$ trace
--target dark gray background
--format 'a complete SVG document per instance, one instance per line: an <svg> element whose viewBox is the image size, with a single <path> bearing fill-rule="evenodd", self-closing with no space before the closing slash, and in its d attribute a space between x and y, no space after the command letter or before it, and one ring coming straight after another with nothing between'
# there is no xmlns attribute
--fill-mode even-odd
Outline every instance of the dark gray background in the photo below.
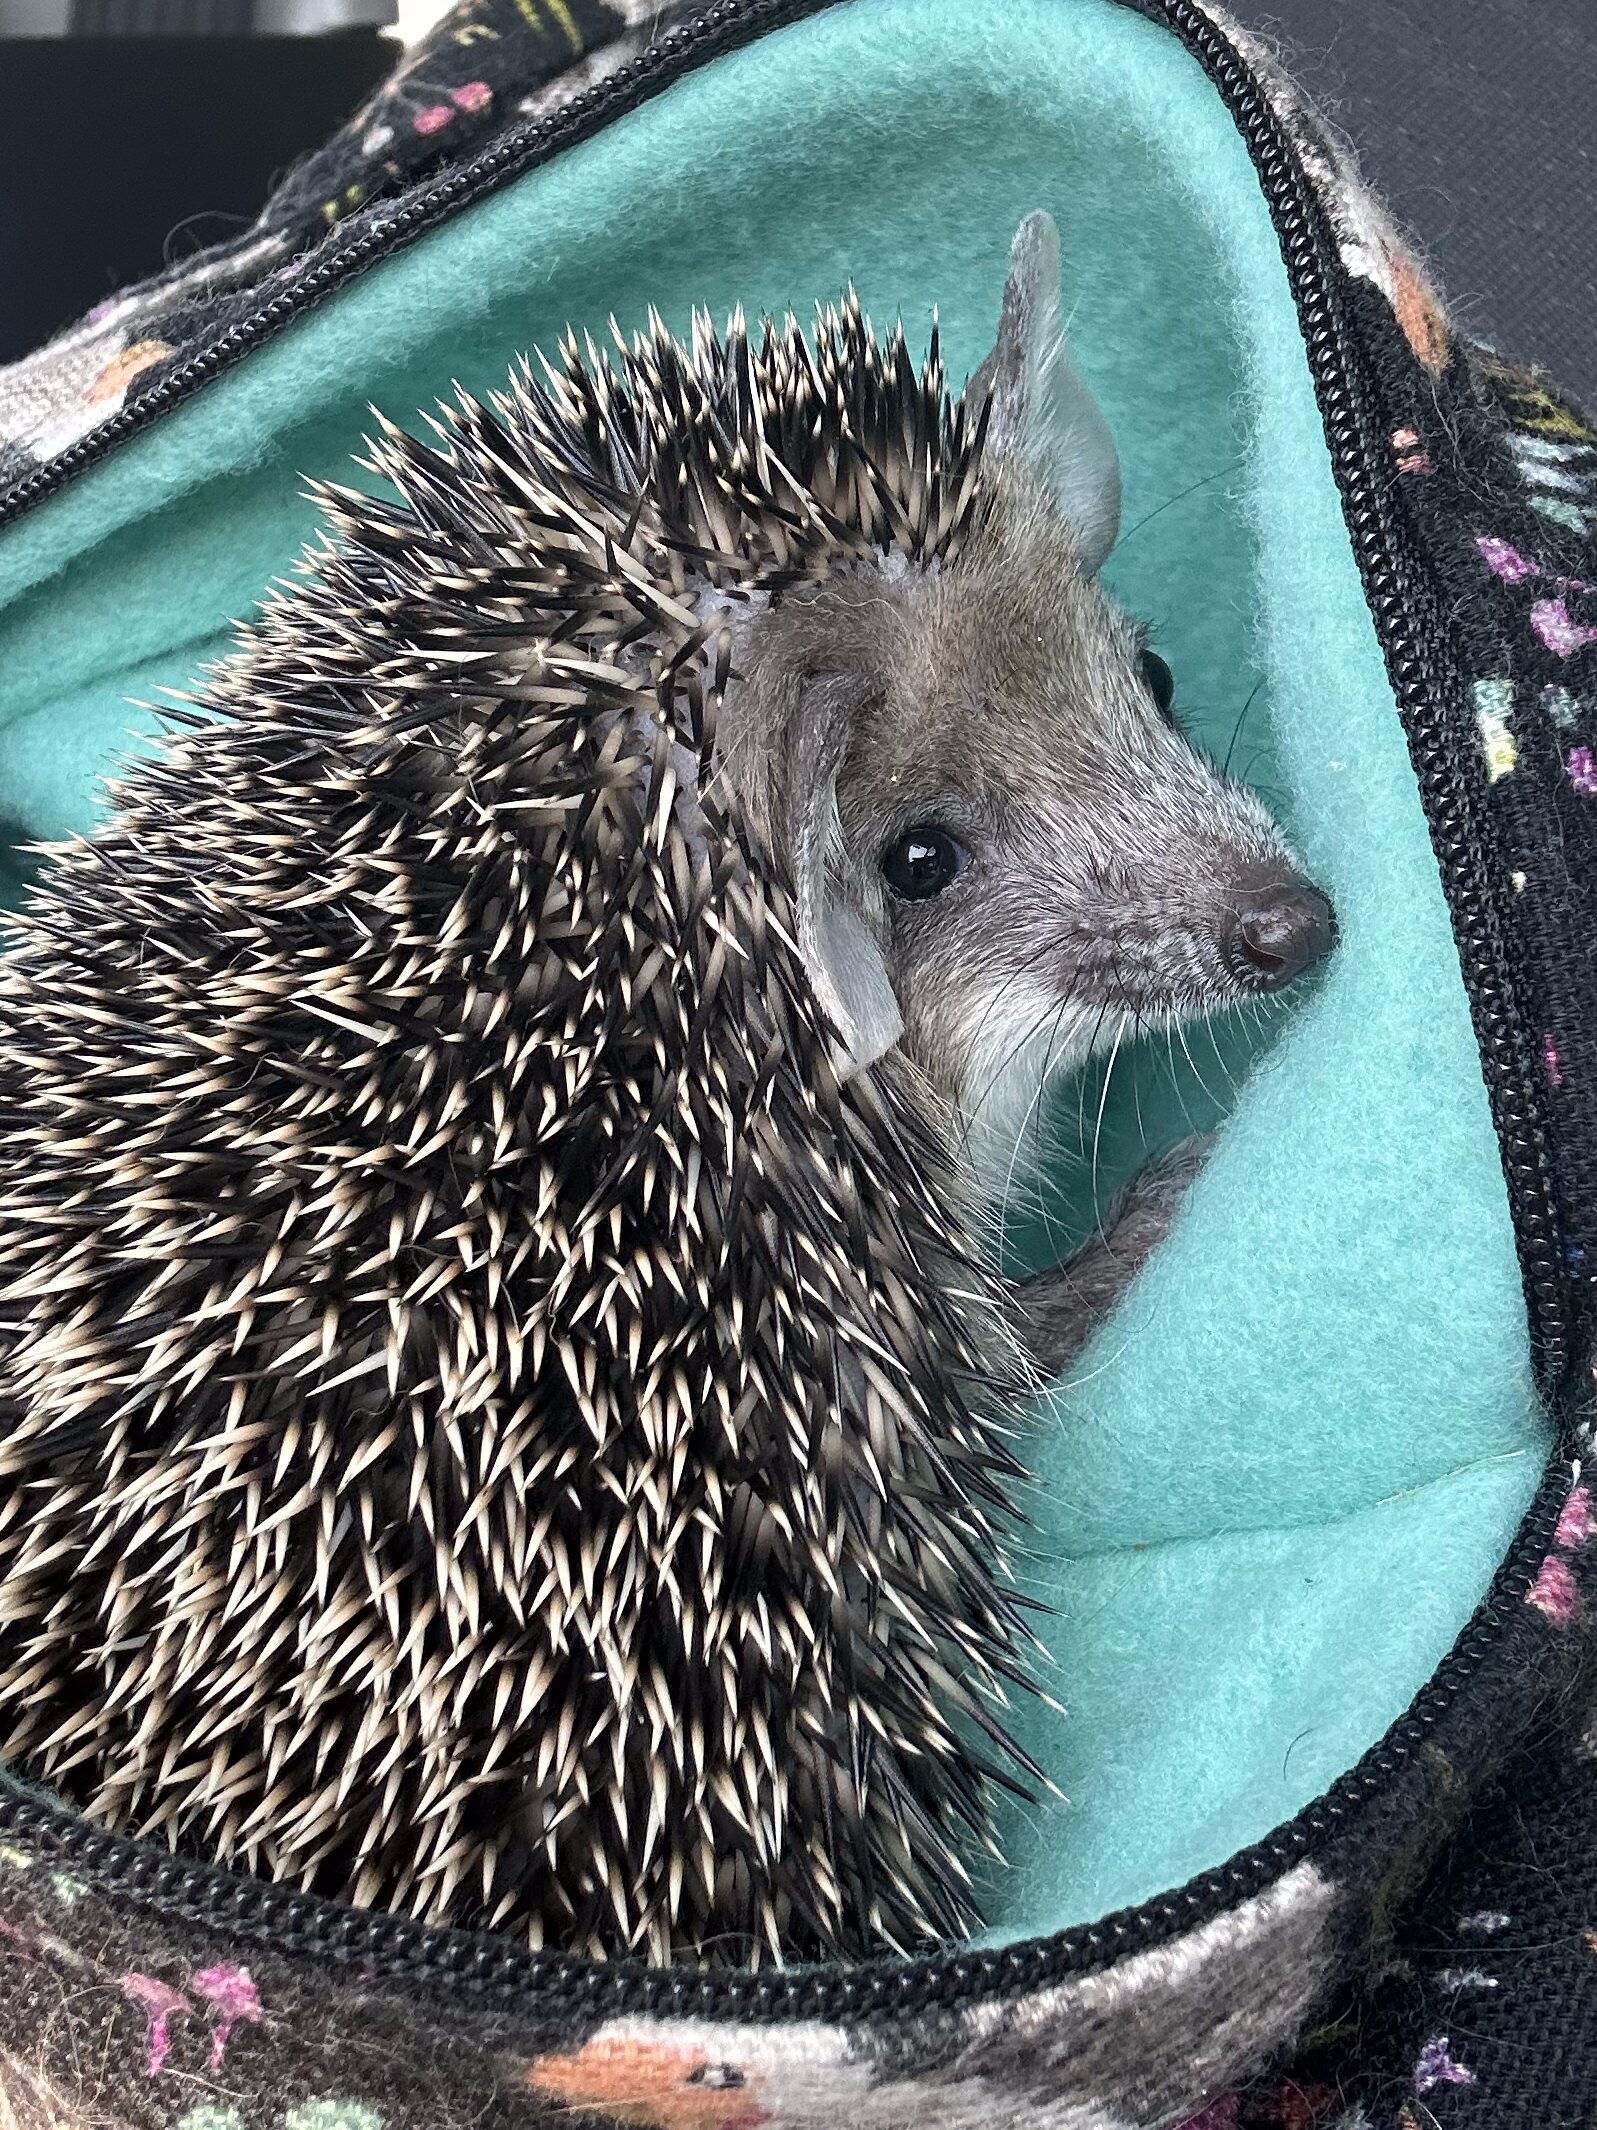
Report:
<svg viewBox="0 0 1597 2130"><path fill-rule="evenodd" d="M1459 321L1510 355L1537 360L1590 407L1597 407L1597 0L1224 0L1234 18L1275 41L1299 82L1357 144L1365 174L1428 259Z"/></svg>

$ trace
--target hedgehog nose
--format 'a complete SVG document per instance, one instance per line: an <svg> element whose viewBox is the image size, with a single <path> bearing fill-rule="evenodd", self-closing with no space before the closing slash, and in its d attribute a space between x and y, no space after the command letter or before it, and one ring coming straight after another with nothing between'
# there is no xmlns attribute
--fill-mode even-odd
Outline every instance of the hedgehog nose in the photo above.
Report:
<svg viewBox="0 0 1597 2130"><path fill-rule="evenodd" d="M1284 987L1328 952L1337 934L1332 904L1318 890L1299 879L1262 883L1241 897L1222 934L1221 949L1230 970L1251 991L1274 991Z"/></svg>

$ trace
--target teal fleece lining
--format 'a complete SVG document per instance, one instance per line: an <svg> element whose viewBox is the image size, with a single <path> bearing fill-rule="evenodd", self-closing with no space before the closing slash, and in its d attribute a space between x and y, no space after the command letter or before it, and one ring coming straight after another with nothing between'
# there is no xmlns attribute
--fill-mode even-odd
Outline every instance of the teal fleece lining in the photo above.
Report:
<svg viewBox="0 0 1597 2130"><path fill-rule="evenodd" d="M139 724L123 698L185 683L312 528L297 477L342 474L372 401L404 419L457 378L490 389L518 350L614 312L631 327L653 300L679 328L692 305L805 308L853 280L874 316L924 336L935 299L954 376L972 368L990 340L1010 234L1039 205L1060 222L1077 360L1101 397L1125 461L1125 536L1107 574L1130 608L1152 620L1193 733L1223 755L1252 693L1235 758L1278 808L1341 915L1342 944L1319 986L1272 1033L1172 1240L1031 1427L1036 1518L1023 1573L1057 1608L1044 1624L1062 1713L1023 1707L1016 1725L1065 1795L1010 1814L985 1901L997 1937L1054 1929L1154 1893L1262 1834L1321 1790L1402 1711L1476 1603L1533 1487L1543 1447L1505 1195L1445 907L1387 682L1353 568L1278 250L1244 149L1212 89L1171 37L1105 0L1011 0L984 15L946 0L853 0L724 59L374 270L18 526L0 545L0 793L27 835L87 826L95 779ZM1249 1025L1190 1038L1196 1070L1161 1053L1116 1066L1101 1113L1098 1082L1061 1099L1048 1221L1079 1226L1094 1139L1100 1191L1133 1159L1138 1114L1159 1139L1216 1110L1255 1039Z"/></svg>

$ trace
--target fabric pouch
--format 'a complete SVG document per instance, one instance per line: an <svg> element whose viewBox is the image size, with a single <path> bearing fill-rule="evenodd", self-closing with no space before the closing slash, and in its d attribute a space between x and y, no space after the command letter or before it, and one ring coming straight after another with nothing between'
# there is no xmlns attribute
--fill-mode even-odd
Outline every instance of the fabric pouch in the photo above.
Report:
<svg viewBox="0 0 1597 2130"><path fill-rule="evenodd" d="M1506 1968L1491 1965L1511 1911L1479 1889L1536 1844L1493 1800L1505 1778L1573 1825L1597 1522L1582 1475L1589 1376L1597 975L1591 956L1597 822L1597 433L1550 383L1461 335L1336 139L1247 35L1192 0L1018 0L985 15L938 0L738 0L634 23L589 0L464 0L339 139L290 178L249 236L121 297L0 379L0 804L13 894L38 839L93 830L100 778L158 719L135 705L189 684L314 528L303 476L343 479L374 404L404 423L458 381L486 393L525 348L661 313L805 310L853 285L870 315L923 341L933 313L956 381L986 352L1013 230L1039 206L1061 227L1072 346L1120 445L1125 528L1104 574L1175 672L1184 727L1263 792L1337 909L1342 939L1322 978L1282 1017L1225 1021L1114 1061L1061 1092L1043 1189L1008 1235L1017 1263L1056 1254L1149 1148L1218 1123L1217 1147L1169 1241L1028 1425L1028 1584L1056 1676L1016 1729L1059 1793L1006 1810L977 1938L929 1958L746 1973L603 1966L325 1902L96 1829L19 1779L0 1787L0 2125L346 2130L589 2122L657 2130L939 2123L1118 2126L1422 2122L1519 2093ZM1556 2024L1583 1990L1578 1924L1565 1916L1537 1986ZM1597 2053L1555 2074L1589 2102Z"/></svg>

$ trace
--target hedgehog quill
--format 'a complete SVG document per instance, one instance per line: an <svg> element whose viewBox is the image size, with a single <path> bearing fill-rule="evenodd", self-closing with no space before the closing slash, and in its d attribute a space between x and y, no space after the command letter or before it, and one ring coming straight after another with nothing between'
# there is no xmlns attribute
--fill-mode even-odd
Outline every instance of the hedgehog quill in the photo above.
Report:
<svg viewBox="0 0 1597 2130"><path fill-rule="evenodd" d="M983 1262L978 1116L1022 1112L1042 1074L1132 1019L1174 1018L1286 982L1329 944L1330 917L1257 802L1200 760L1164 715L1158 664L1093 583L1119 509L1112 445L1062 346L1053 227L1035 216L1017 237L995 352L961 398L848 302L816 323L647 331L612 357L574 342L484 406L462 395L424 443L385 423L370 459L387 496L324 489L325 538L250 624L156 758L124 776L103 834L55 854L0 973L0 1756L110 1823L331 1895L595 1955L758 1962L922 1946L974 1923L968 1860L988 1837L991 1785L1040 1781L1005 1738L1005 1694L1027 1688L1026 1632L1004 1559L1020 1474L1010 1422L1031 1371L1068 1358L1166 1228L1193 1157L1152 1165L1078 1256L1012 1291Z"/></svg>

